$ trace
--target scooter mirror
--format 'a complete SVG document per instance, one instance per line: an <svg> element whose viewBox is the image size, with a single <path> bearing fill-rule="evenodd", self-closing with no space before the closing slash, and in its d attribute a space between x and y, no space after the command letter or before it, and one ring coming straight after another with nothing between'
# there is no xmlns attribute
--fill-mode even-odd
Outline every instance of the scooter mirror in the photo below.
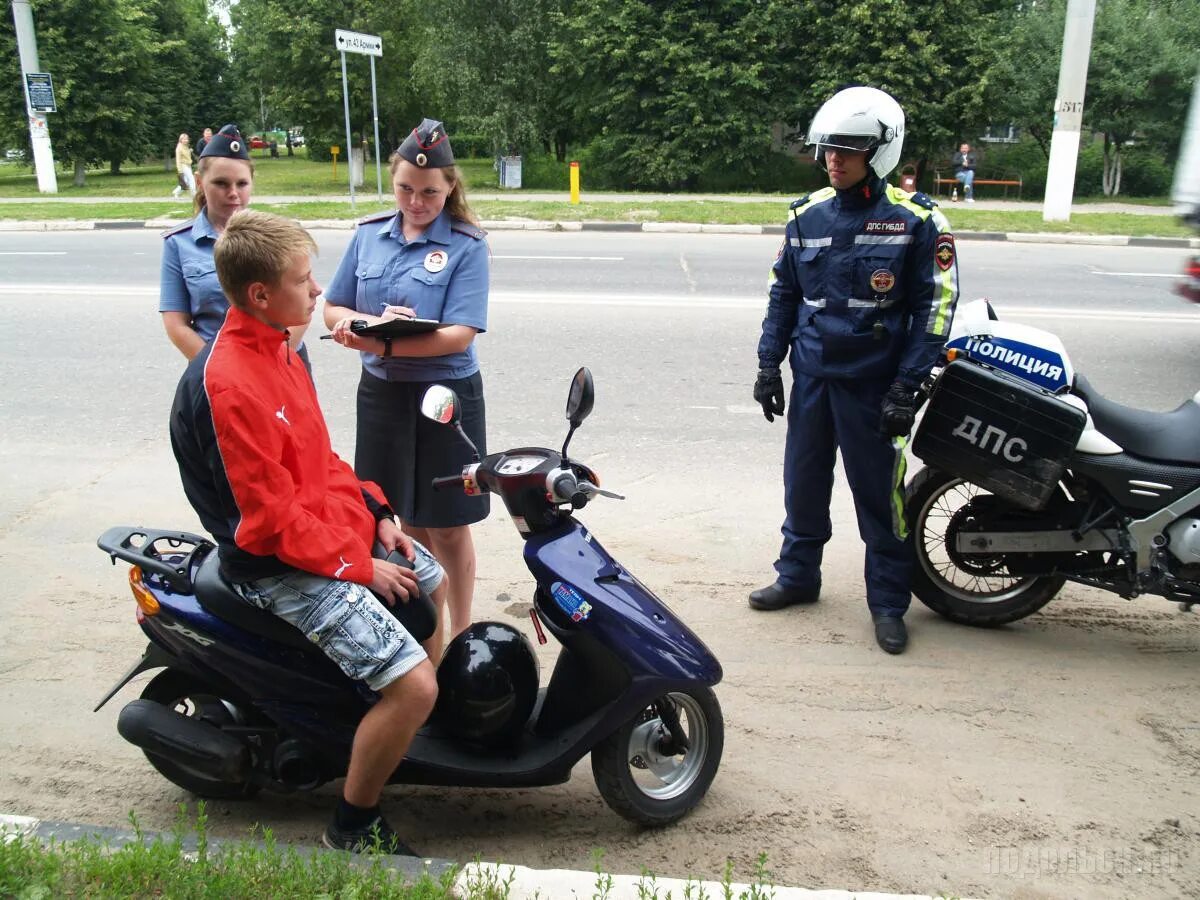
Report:
<svg viewBox="0 0 1200 900"><path fill-rule="evenodd" d="M457 396L453 390L443 385L435 384L427 389L421 401L421 412L425 417L441 424L448 424L457 425L460 420L460 410Z"/></svg>
<svg viewBox="0 0 1200 900"><path fill-rule="evenodd" d="M566 417L573 429L578 427L582 422L592 411L594 399L594 391L592 375L587 367L581 367L574 376L569 393L566 408Z"/></svg>

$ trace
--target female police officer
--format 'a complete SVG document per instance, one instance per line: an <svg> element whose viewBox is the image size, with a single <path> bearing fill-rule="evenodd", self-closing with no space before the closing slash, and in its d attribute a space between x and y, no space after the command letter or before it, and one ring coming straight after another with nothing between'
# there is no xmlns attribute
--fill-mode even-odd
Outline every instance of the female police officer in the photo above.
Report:
<svg viewBox="0 0 1200 900"><path fill-rule="evenodd" d="M219 284L213 260L213 245L234 212L248 205L253 181L253 164L236 125L228 124L209 140L200 156L194 217L162 234L165 240L160 275L160 311L168 338L189 361L214 337L224 321L229 304ZM307 365L306 351L301 344L305 328L291 328L289 341Z"/></svg>
<svg viewBox="0 0 1200 900"><path fill-rule="evenodd" d="M431 478L456 473L470 460L470 452L453 431L430 423L419 414L420 397L433 381L452 387L462 402L462 426L481 453L485 453L485 414L482 381L473 340L487 328L488 250L483 233L466 201L464 186L443 123L426 118L404 141L389 161L398 211L362 219L325 293L324 321L338 343L361 351L363 367L359 385L355 467L358 477L378 483L403 522L404 529L432 551L447 573L451 635L456 635L469 625L475 576L475 553L469 525L486 518L489 508L487 495L468 497L457 491L432 492ZM348 327L355 318L371 323L399 315L438 320L447 326L428 333L389 340L359 337Z"/></svg>
<svg viewBox="0 0 1200 900"><path fill-rule="evenodd" d="M841 451L866 549L865 587L879 645L889 653L901 653L908 643L905 623L914 557L903 511L904 446L913 423L915 391L937 360L947 336L958 294L954 240L946 220L928 197L891 187L883 180L899 161L905 126L903 111L891 96L875 88L855 87L838 92L819 109L807 134L819 164L827 171L832 185L792 203L793 216L772 271L768 307L758 351L760 369L753 393L769 421L785 411L780 365L790 355L793 377L784 465L785 516L776 582L749 595L752 609L773 610L819 599L823 547L832 534L829 512L836 451Z"/></svg>

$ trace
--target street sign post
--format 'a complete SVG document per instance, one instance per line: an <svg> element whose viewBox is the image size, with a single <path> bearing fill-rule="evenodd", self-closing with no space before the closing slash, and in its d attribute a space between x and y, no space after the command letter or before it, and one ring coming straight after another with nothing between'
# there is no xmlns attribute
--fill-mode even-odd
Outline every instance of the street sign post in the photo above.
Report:
<svg viewBox="0 0 1200 900"><path fill-rule="evenodd" d="M53 88L52 78L49 73L38 73L26 72L25 77L28 102L28 107L31 112L57 112Z"/></svg>
<svg viewBox="0 0 1200 900"><path fill-rule="evenodd" d="M374 57L382 57L382 40L380 36L361 33L335 28L335 47L340 53L347 148L353 147L350 122L346 68L346 52L370 56L377 181L378 198L382 201L382 185L379 146L379 125L375 81ZM349 176L351 208L355 210L354 183L354 166L348 166Z"/></svg>

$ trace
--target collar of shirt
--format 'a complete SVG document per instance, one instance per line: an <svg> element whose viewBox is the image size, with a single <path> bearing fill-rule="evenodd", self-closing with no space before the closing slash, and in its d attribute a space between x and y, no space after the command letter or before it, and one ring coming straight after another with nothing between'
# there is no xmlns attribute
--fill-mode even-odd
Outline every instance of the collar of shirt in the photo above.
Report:
<svg viewBox="0 0 1200 900"><path fill-rule="evenodd" d="M206 214L206 210L202 208L198 214L194 217L191 233L192 241L198 241L203 238L208 238L214 241L217 239L218 235Z"/></svg>
<svg viewBox="0 0 1200 900"><path fill-rule="evenodd" d="M274 327L249 314L237 306L231 305L226 315L226 320L222 330L238 342L258 351L270 354L278 351L282 343L288 339L288 332Z"/></svg>
<svg viewBox="0 0 1200 900"><path fill-rule="evenodd" d="M417 237L409 241L405 240L402 229L402 213L398 211L391 219L385 221L378 234L387 234L402 244L415 244L427 242L433 242L449 246L451 239L451 217L447 210L443 209L436 219Z"/></svg>
<svg viewBox="0 0 1200 900"><path fill-rule="evenodd" d="M877 176L872 169L865 180L850 188L837 190L837 194L840 205L845 208L854 209L862 209L874 205L883 194L886 188L886 184L883 179Z"/></svg>

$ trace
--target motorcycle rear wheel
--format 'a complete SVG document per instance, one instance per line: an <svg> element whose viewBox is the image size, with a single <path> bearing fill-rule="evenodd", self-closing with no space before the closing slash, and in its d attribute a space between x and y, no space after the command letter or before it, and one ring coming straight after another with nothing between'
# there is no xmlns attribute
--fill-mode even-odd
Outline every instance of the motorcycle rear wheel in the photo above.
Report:
<svg viewBox="0 0 1200 900"><path fill-rule="evenodd" d="M710 688L699 686L685 691L671 692L655 700L614 733L594 747L591 753L593 775L599 792L613 810L630 821L645 826L663 826L679 820L698 804L709 788L718 768L723 751L724 731L723 718L717 698ZM690 746L677 753L658 707L659 703L671 703Z"/></svg>
<svg viewBox="0 0 1200 900"><path fill-rule="evenodd" d="M218 727L244 723L244 715L234 702L221 696L216 690L199 678L187 673L168 668L156 675L146 686L140 697L158 703L182 715L197 719ZM146 758L157 771L174 784L200 797L226 800L249 799L258 793L261 786L251 781L229 782L209 778L191 771L162 756L144 750Z"/></svg>
<svg viewBox="0 0 1200 900"><path fill-rule="evenodd" d="M915 570L912 585L913 593L929 608L954 622L979 627L993 627L1017 621L1039 610L1058 594L1066 580L1064 576L1018 576L1010 573L1001 558L964 557L952 548L954 536L969 520L968 506L972 498L988 492L973 483L936 468L928 467L921 470L909 483L906 490L906 502L918 565Z"/></svg>

